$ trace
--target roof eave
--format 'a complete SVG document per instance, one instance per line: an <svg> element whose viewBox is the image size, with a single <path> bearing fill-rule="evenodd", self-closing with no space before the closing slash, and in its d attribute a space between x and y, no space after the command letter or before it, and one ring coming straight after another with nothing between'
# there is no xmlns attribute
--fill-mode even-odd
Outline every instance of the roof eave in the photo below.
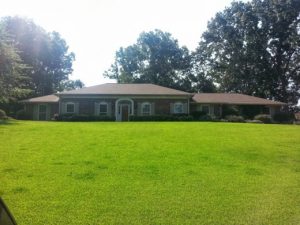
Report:
<svg viewBox="0 0 300 225"><path fill-rule="evenodd" d="M122 93L116 94L118 93L114 94L105 94L101 93L103 94L89 93L71 93L65 94L67 93L60 93L62 94L57 94L57 96L62 96L79 95L90 95L107 96L109 95L114 96L118 96L122 95L129 96L193 96L193 95L189 93L183 94L128 94Z"/></svg>
<svg viewBox="0 0 300 225"><path fill-rule="evenodd" d="M201 101L197 101L193 99L194 103L205 104L216 104L233 105L259 105L276 106L280 106L289 105L286 103L277 102L271 103L253 103L237 102L213 102Z"/></svg>
<svg viewBox="0 0 300 225"><path fill-rule="evenodd" d="M19 101L19 103L58 103L59 101L60 100L54 101L33 101L21 100L23 101Z"/></svg>

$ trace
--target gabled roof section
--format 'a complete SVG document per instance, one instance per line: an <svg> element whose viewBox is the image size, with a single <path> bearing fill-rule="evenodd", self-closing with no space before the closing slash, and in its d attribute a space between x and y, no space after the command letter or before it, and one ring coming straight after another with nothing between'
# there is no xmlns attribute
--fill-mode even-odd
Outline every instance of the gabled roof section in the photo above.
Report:
<svg viewBox="0 0 300 225"><path fill-rule="evenodd" d="M197 103L203 103L222 104L226 104L247 105L276 105L280 106L282 105L286 105L286 103L275 101L265 99L257 97L242 94L234 93L198 93L194 95L192 99Z"/></svg>
<svg viewBox="0 0 300 225"><path fill-rule="evenodd" d="M59 97L55 95L47 95L45 96L37 97L24 100L20 101L22 103L55 103L59 101Z"/></svg>
<svg viewBox="0 0 300 225"><path fill-rule="evenodd" d="M58 93L58 95L174 95L181 96L192 95L189 93L185 92L174 89L163 87L158 85L150 84L131 84L109 83L105 83L107 84L102 84L94 86L83 88L82 89L74 90Z"/></svg>

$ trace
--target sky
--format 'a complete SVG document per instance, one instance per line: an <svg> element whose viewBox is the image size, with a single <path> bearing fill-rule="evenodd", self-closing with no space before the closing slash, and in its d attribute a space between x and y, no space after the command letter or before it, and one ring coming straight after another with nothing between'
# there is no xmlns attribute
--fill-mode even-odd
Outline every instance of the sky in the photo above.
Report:
<svg viewBox="0 0 300 225"><path fill-rule="evenodd" d="M0 0L1 4L0 13L0 17L17 15L29 18L49 32L54 31L59 32L66 41L70 50L75 53L76 59L73 65L74 72L69 79L80 79L88 86L115 81L103 77L104 70L107 70L114 61L115 52L121 47L126 47L135 43L140 33L144 31L150 31L156 29L171 33L173 37L179 41L179 45L186 46L193 51L197 46L202 33L206 30L207 22L218 12L223 10L226 6L230 6L231 0L117 0L5 0Z"/></svg>

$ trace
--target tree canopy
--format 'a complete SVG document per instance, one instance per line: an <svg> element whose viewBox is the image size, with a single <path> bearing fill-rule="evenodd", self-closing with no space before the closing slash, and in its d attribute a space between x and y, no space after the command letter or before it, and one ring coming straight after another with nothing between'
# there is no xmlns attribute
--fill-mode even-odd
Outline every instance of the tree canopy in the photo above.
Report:
<svg viewBox="0 0 300 225"><path fill-rule="evenodd" d="M209 22L207 30L203 35L198 47L194 55L194 70L199 71L199 73L212 78L214 82L219 85L219 90L228 92L233 91L281 101L296 104L299 97L300 78L300 1L296 0L254 0L251 2L233 2L230 7L219 13Z"/></svg>
<svg viewBox="0 0 300 225"><path fill-rule="evenodd" d="M8 102L13 99L20 97L26 96L31 91L24 87L23 82L27 79L21 74L26 71L26 66L22 62L16 50L9 39L9 37L1 25L0 26L0 103L4 103Z"/></svg>
<svg viewBox="0 0 300 225"><path fill-rule="evenodd" d="M180 47L177 40L172 37L170 33L164 32L160 30L154 30L156 31L145 32L141 33L136 43L125 48L120 48L116 53L115 62L108 71L106 71L105 76L112 79L116 79L120 83L151 83L181 89L190 89L191 85L190 81L187 77L186 73L190 66L190 55L188 49L185 47Z"/></svg>
<svg viewBox="0 0 300 225"><path fill-rule="evenodd" d="M85 86L83 82L80 80L67 80L60 83L59 91L65 91L79 89L84 87Z"/></svg>
<svg viewBox="0 0 300 225"><path fill-rule="evenodd" d="M177 41L168 33L157 30L141 34L136 43L125 48L120 48L116 53L115 61L110 70L106 71L105 76L114 79L121 83L126 82L134 83L147 82L189 91L212 92L216 91L225 92L236 92L296 104L300 95L300 0L253 0L249 2L232 2L231 6L220 12L208 23L207 31L203 34L196 50L191 55L186 47L180 47Z"/></svg>
<svg viewBox="0 0 300 225"><path fill-rule="evenodd" d="M74 53L69 52L67 42L63 39L62 39L59 33L55 32L48 33L41 27L35 24L33 21L18 17L4 17L0 22L1 26L4 28L10 39L13 47L14 47L22 63L27 66L27 69L22 71L22 76L27 78L26 80L22 80L22 85L28 89L32 90L32 96L38 96L50 94L60 91L63 85L62 84L69 80L69 75L73 72L72 65L75 58Z"/></svg>

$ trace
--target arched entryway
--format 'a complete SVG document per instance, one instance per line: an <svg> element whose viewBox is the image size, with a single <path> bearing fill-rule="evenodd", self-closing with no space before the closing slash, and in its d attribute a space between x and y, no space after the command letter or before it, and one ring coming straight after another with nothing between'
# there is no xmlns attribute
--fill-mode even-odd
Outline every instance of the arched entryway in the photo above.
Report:
<svg viewBox="0 0 300 225"><path fill-rule="evenodd" d="M121 98L117 100L115 104L115 113L116 121L128 121L130 115L134 115L134 103L132 99L128 98Z"/></svg>

